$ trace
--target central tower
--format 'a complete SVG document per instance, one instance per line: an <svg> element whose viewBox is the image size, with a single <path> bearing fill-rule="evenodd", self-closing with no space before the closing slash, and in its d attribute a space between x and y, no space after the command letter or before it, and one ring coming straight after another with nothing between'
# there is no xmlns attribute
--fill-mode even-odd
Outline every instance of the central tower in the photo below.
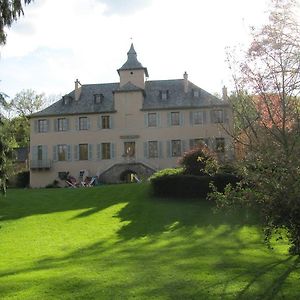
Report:
<svg viewBox="0 0 300 300"><path fill-rule="evenodd" d="M127 54L128 57L126 62L123 65L118 71L120 78L120 87L124 86L125 84L130 83L136 86L137 87L144 89L145 87L145 77L149 77L148 73L147 68L143 67L141 63L137 60L137 54L134 48L133 44L131 44L131 46Z"/></svg>

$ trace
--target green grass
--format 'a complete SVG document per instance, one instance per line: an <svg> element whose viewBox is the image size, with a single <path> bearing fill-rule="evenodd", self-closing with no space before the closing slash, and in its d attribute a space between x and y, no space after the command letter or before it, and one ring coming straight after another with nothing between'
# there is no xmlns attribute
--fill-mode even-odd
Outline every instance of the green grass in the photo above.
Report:
<svg viewBox="0 0 300 300"><path fill-rule="evenodd" d="M256 224L255 219L243 212L226 216L222 214L214 214L210 203L188 200L155 199L148 194L148 186L131 184L79 189L9 190L6 200L0 197L0 299L298 299L300 292L300 280L299 259L287 255L287 244L282 244L269 251L264 245L260 227Z"/></svg>

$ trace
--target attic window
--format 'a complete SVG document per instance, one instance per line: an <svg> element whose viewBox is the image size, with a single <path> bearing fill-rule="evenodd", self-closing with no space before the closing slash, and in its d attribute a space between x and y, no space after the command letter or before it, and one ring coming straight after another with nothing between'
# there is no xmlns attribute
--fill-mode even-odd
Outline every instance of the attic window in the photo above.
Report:
<svg viewBox="0 0 300 300"><path fill-rule="evenodd" d="M70 104L72 98L69 96L64 96L63 99L63 104L66 105Z"/></svg>
<svg viewBox="0 0 300 300"><path fill-rule="evenodd" d="M104 95L102 94L95 94L94 96L94 100L95 104L101 104L104 98Z"/></svg>
<svg viewBox="0 0 300 300"><path fill-rule="evenodd" d="M160 96L161 100L167 100L169 97L169 91L167 90L163 91L160 91Z"/></svg>
<svg viewBox="0 0 300 300"><path fill-rule="evenodd" d="M193 92L193 97L199 97L200 93L200 91L196 89L194 89Z"/></svg>

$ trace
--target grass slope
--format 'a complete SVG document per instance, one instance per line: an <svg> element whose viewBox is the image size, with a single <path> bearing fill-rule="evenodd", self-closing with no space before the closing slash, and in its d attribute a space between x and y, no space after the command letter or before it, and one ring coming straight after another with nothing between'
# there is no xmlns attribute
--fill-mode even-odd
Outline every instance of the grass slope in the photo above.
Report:
<svg viewBox="0 0 300 300"><path fill-rule="evenodd" d="M220 214L213 214L210 203L191 201L179 201L150 198L148 191L149 186L131 184L82 189L70 189L10 190L6 199L0 198L0 299L284 299L297 299L300 292L299 277L299 260L286 254L287 246L283 245L272 251L267 249L262 242L261 229L243 213L226 217Z"/></svg>

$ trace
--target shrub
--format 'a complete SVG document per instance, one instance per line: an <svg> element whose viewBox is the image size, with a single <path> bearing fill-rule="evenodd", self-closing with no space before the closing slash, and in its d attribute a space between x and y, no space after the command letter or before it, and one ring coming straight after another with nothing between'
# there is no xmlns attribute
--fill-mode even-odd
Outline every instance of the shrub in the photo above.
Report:
<svg viewBox="0 0 300 300"><path fill-rule="evenodd" d="M53 182L45 186L45 188L56 188L61 187L59 185L59 181L58 180L54 180Z"/></svg>
<svg viewBox="0 0 300 300"><path fill-rule="evenodd" d="M203 176L201 175L213 174L217 171L218 167L216 156L214 154L206 145L198 145L197 147L185 153L179 162L183 168L185 174Z"/></svg>
<svg viewBox="0 0 300 300"><path fill-rule="evenodd" d="M21 172L16 175L16 187L19 188L25 188L29 186L30 176L30 172L28 171L23 171L25 172Z"/></svg>
<svg viewBox="0 0 300 300"><path fill-rule="evenodd" d="M187 198L185 197L198 198L205 198L210 189L209 184L212 178L208 175L204 176L184 175L181 174L177 175L172 175L153 178L151 181L153 191L155 196L170 197L180 197Z"/></svg>
<svg viewBox="0 0 300 300"><path fill-rule="evenodd" d="M233 174L223 173L217 173L219 174L215 174L212 179L213 183L216 188L218 192L223 192L225 188L228 184L231 184L234 188L241 179L237 176Z"/></svg>
<svg viewBox="0 0 300 300"><path fill-rule="evenodd" d="M149 179L151 181L152 179L166 176L173 175L178 175L183 173L183 168L165 168L167 169L160 170L154 173Z"/></svg>

